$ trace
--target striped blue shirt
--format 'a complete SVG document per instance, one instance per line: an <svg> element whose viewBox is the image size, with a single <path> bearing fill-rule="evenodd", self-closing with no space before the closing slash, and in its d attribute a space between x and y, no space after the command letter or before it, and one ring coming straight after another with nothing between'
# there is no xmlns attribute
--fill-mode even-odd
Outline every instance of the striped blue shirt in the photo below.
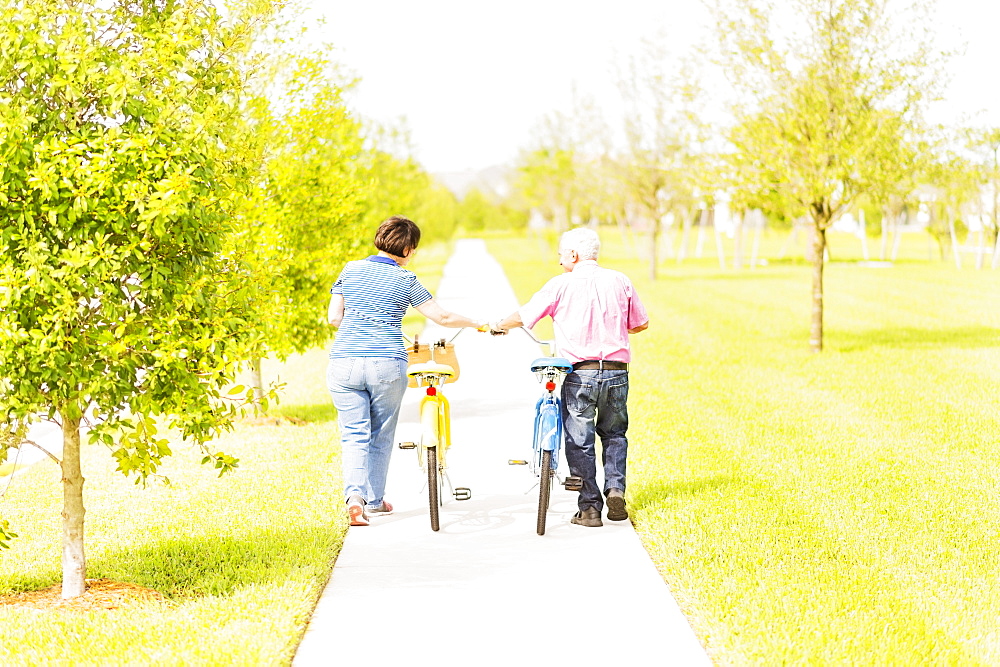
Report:
<svg viewBox="0 0 1000 667"><path fill-rule="evenodd" d="M344 316L329 354L329 358L366 357L387 357L407 360L407 355L401 333L401 322L409 306L417 307L433 297L420 283L415 274L401 267L389 257L371 256L364 260L349 261L331 289L331 294L341 294L344 298Z"/></svg>

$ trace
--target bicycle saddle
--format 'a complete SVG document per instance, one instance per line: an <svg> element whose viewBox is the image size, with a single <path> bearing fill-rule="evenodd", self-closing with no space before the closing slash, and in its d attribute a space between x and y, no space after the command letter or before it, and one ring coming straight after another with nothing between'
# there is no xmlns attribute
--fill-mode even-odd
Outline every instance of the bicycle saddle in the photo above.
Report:
<svg viewBox="0 0 1000 667"><path fill-rule="evenodd" d="M423 374L433 374L451 377L455 375L454 369L448 365L429 361L423 363L413 364L407 368L407 377L414 377Z"/></svg>
<svg viewBox="0 0 1000 667"><path fill-rule="evenodd" d="M541 369L554 367L569 373L572 369L572 364L566 358L550 357L542 357L535 360L531 363L531 368L532 372L536 372Z"/></svg>

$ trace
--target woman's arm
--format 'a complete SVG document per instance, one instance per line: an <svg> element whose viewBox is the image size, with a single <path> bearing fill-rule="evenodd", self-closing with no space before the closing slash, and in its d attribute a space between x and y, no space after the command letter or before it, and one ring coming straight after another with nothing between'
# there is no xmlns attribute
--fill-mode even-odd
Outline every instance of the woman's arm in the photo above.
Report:
<svg viewBox="0 0 1000 667"><path fill-rule="evenodd" d="M452 328L459 328L464 327L479 328L485 325L484 321L471 319L453 312L443 309L433 298L415 307L421 314L436 323L442 326Z"/></svg>
<svg viewBox="0 0 1000 667"><path fill-rule="evenodd" d="M328 310L328 320L330 325L338 329L341 324L344 316L344 299L342 294L332 294Z"/></svg>

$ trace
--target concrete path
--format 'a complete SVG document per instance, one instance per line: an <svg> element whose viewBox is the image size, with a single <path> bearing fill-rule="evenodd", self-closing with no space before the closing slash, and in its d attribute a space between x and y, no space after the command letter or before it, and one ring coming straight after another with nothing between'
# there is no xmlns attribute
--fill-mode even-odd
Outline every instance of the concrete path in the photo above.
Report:
<svg viewBox="0 0 1000 667"><path fill-rule="evenodd" d="M528 467L507 465L508 458L529 458L534 403L541 391L528 365L543 352L520 330L495 338L466 329L455 341L462 377L445 388L452 405L453 444L448 461L451 483L471 488L472 499L461 502L448 498L441 510L441 531L430 530L423 476L413 451L394 451L385 497L397 508L393 516L375 519L370 527L352 528L294 660L294 666L349 665L465 664L470 666L583 664L610 667L618 665L707 665L711 663L628 522L606 522L602 529L570 525L577 495L555 485L544 537L536 534L537 487ZM445 307L473 317L495 318L510 313L518 304L500 267L479 240L459 241L436 296ZM404 403L396 440L418 439L417 408L420 389L409 389ZM421 336L428 340L455 332L436 328ZM559 471L567 470L563 456Z"/></svg>

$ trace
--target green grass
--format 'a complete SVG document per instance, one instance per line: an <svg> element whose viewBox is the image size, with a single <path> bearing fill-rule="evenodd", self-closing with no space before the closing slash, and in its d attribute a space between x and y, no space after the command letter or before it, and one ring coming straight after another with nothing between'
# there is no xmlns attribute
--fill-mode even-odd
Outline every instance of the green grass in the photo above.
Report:
<svg viewBox="0 0 1000 667"><path fill-rule="evenodd" d="M950 263L919 261L910 247L909 259L887 269L832 262L826 273L826 350L820 355L808 353L809 267L801 262L776 263L750 271L722 270L713 258L683 262L663 261L656 283L615 231L603 231L602 264L629 272L651 315L650 330L633 338L629 497L637 532L713 658L718 664L996 664L1000 659L996 619L1000 611L1000 446L996 398L1000 393L1000 271L957 271ZM553 272L537 239L490 241L490 250L506 267L522 302Z"/></svg>
<svg viewBox="0 0 1000 667"><path fill-rule="evenodd" d="M113 470L109 454L100 446L84 447L88 578L107 578L151 587L167 596L167 603L149 603L135 609L87 613L43 612L0 606L0 665L67 664L288 664L343 540L347 524L341 510L339 445L332 413L320 407L329 401L319 372L326 355L320 350L289 360L282 370L297 381L286 408L320 416L308 425L256 426L244 424L216 443L218 448L241 458L239 470L220 479L187 444L177 442L162 471L170 480L169 486L153 482L144 490ZM19 537L0 556L0 594L37 589L59 582L61 493L57 466L45 459L14 480L0 508Z"/></svg>

